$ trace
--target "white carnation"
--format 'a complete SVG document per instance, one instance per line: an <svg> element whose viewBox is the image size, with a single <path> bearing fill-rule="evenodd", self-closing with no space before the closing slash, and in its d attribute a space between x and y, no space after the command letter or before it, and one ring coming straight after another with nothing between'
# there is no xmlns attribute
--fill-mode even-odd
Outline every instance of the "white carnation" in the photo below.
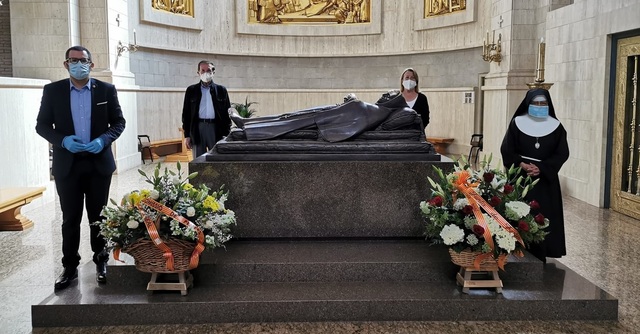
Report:
<svg viewBox="0 0 640 334"><path fill-rule="evenodd" d="M151 199L156 200L158 199L160 194L159 193L157 190L154 189L150 191L150 195L149 195Z"/></svg>
<svg viewBox="0 0 640 334"><path fill-rule="evenodd" d="M505 203L506 210L505 212L508 219L514 220L518 220L525 216L529 214L530 210L530 206L524 202L518 201L514 201Z"/></svg>
<svg viewBox="0 0 640 334"><path fill-rule="evenodd" d="M479 241L477 237L473 234L469 234L466 239L467 243L471 246L475 246Z"/></svg>
<svg viewBox="0 0 640 334"><path fill-rule="evenodd" d="M453 209L457 211L461 211L465 206L469 205L469 202L467 198L458 198L453 205Z"/></svg>
<svg viewBox="0 0 640 334"><path fill-rule="evenodd" d="M129 220L127 223L127 227L131 229L137 229L139 227L139 223L137 221L133 220Z"/></svg>
<svg viewBox="0 0 640 334"><path fill-rule="evenodd" d="M457 226L452 224L444 226L444 227L440 233L440 237L444 240L442 241L447 245L451 245L455 244L464 240L464 231Z"/></svg>
<svg viewBox="0 0 640 334"><path fill-rule="evenodd" d="M427 215L430 213L430 208L429 204L425 201L421 201L419 206L422 212Z"/></svg>
<svg viewBox="0 0 640 334"><path fill-rule="evenodd" d="M191 206L187 208L186 213L188 217L194 217L196 213L195 208Z"/></svg>
<svg viewBox="0 0 640 334"><path fill-rule="evenodd" d="M210 220L208 220L204 223L204 227L208 229L212 229L214 225L214 222Z"/></svg>
<svg viewBox="0 0 640 334"><path fill-rule="evenodd" d="M512 234L507 232L507 233L496 236L496 239L499 247L503 249L508 252L511 252L515 250L516 243L516 239L515 238Z"/></svg>

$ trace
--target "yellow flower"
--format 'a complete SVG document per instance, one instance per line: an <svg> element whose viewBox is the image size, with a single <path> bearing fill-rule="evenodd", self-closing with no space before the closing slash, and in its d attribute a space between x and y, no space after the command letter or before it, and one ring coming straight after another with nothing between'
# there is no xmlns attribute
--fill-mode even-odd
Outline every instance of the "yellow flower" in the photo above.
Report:
<svg viewBox="0 0 640 334"><path fill-rule="evenodd" d="M140 193L139 193L136 191L132 192L131 192L129 196L131 202L133 206L137 206L143 198Z"/></svg>
<svg viewBox="0 0 640 334"><path fill-rule="evenodd" d="M211 209L213 211L218 211L220 207L219 206L218 202L215 199L215 198L209 195L209 196L206 197L203 202L203 207Z"/></svg>
<svg viewBox="0 0 640 334"><path fill-rule="evenodd" d="M140 196L141 194L142 199L148 198L150 195L150 190L146 189L140 191Z"/></svg>
<svg viewBox="0 0 640 334"><path fill-rule="evenodd" d="M189 191L187 190L191 190L193 187L193 185L189 183L185 183L184 185L183 183L183 189Z"/></svg>

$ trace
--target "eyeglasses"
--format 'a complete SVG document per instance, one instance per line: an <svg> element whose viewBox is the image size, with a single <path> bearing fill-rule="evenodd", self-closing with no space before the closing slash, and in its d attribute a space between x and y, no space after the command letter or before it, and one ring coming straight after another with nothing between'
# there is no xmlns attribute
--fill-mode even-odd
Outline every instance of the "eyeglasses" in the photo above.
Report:
<svg viewBox="0 0 640 334"><path fill-rule="evenodd" d="M84 65L92 63L91 62L91 60L86 58L69 58L65 60L67 61L66 62L70 64L77 64L79 63Z"/></svg>

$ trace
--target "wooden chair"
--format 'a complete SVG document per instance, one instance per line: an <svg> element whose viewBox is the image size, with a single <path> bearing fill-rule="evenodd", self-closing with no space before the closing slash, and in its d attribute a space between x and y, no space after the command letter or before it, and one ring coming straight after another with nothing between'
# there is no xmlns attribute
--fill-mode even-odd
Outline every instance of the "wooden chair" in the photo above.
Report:
<svg viewBox="0 0 640 334"><path fill-rule="evenodd" d="M471 146L468 158L468 162L472 164L472 157L474 157L475 163L476 165L478 162L479 152L483 150L483 134L473 134L471 138L470 144Z"/></svg>
<svg viewBox="0 0 640 334"><path fill-rule="evenodd" d="M144 165L145 162L144 155L144 151L146 148L149 157L150 157L152 163L153 161L153 157L151 149L151 144L150 139L148 135L138 135L139 146L138 147L140 154L141 152L141 158ZM142 142L142 138L146 138L146 142Z"/></svg>

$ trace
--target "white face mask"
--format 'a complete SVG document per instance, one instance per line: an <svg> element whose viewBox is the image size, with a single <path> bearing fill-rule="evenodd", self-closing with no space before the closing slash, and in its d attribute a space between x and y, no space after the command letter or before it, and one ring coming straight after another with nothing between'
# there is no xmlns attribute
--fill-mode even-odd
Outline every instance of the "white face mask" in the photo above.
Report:
<svg viewBox="0 0 640 334"><path fill-rule="evenodd" d="M207 72L200 74L200 80L206 83L211 82L213 77L213 74L208 72Z"/></svg>
<svg viewBox="0 0 640 334"><path fill-rule="evenodd" d="M404 80L402 83L404 88L408 90L410 90L416 87L416 81L412 80Z"/></svg>

